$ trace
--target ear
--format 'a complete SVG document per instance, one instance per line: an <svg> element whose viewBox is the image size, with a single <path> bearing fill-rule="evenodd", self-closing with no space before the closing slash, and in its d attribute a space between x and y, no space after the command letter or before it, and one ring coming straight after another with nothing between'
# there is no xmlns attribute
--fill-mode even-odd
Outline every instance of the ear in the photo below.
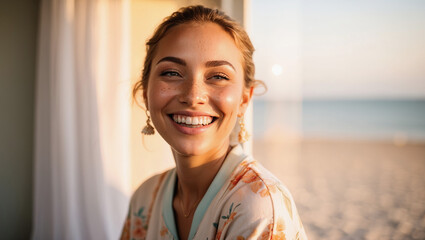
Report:
<svg viewBox="0 0 425 240"><path fill-rule="evenodd" d="M248 106L253 94L254 87L248 87L250 88L246 88L243 90L241 102L239 110L238 117L243 116Z"/></svg>

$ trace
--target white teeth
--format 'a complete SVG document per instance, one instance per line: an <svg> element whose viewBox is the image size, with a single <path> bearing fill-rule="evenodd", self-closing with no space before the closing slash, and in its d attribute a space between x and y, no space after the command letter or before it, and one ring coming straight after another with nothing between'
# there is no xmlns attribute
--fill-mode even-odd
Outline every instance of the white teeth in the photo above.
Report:
<svg viewBox="0 0 425 240"><path fill-rule="evenodd" d="M198 125L199 124L199 120L198 119L200 118L193 118L192 123L194 125Z"/></svg>
<svg viewBox="0 0 425 240"><path fill-rule="evenodd" d="M213 119L212 117L208 116L201 116L193 117L181 115L173 115L173 120L177 123L183 123L183 124L196 126L197 125L207 125L211 123Z"/></svg>

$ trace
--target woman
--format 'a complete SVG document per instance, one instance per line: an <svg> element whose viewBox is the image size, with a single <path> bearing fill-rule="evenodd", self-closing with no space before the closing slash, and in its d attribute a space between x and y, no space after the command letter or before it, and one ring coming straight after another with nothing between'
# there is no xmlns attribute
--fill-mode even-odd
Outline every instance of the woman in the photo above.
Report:
<svg viewBox="0 0 425 240"><path fill-rule="evenodd" d="M154 127L150 124L150 119L158 132L171 147L176 164L176 168L150 178L137 189L132 198L128 215L122 234L121 239L301 239L307 239L290 193L275 177L245 153L240 145L230 146L230 134L238 121L240 125L239 141L243 141L247 134L244 127L243 116L257 83L254 79L254 67L252 57L254 49L245 31L235 22L221 12L200 6L191 6L179 10L163 21L147 44L147 52L141 81L134 88L134 95L142 92L148 115L147 126L143 129L143 134L154 134Z"/></svg>

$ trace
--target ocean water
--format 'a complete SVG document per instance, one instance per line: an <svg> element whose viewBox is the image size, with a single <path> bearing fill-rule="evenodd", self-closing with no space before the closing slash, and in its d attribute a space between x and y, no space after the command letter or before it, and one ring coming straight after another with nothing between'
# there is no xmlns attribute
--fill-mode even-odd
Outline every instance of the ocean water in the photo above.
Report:
<svg viewBox="0 0 425 240"><path fill-rule="evenodd" d="M413 100L409 99L393 99L389 100L306 100L302 102L282 102L258 100L254 100L254 138L259 138L267 136L270 134L286 134L284 133L297 134L306 137L357 139L382 140L387 140L403 142L408 141L425 141L425 99L417 99Z"/></svg>

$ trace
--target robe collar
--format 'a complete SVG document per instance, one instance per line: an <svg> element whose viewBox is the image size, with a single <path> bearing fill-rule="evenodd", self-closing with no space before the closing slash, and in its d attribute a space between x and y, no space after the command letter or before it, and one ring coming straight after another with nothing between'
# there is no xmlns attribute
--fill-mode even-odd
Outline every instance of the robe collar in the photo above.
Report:
<svg viewBox="0 0 425 240"><path fill-rule="evenodd" d="M193 239L200 224L208 208L215 197L227 180L231 177L233 172L239 164L241 162L247 157L241 145L236 145L229 153L220 168L202 199L199 203L195 211L189 234L188 239ZM177 177L175 168L171 170L165 184L165 190L162 209L162 216L166 226L175 239L179 239L178 237L174 214L173 207L173 200L175 185Z"/></svg>

